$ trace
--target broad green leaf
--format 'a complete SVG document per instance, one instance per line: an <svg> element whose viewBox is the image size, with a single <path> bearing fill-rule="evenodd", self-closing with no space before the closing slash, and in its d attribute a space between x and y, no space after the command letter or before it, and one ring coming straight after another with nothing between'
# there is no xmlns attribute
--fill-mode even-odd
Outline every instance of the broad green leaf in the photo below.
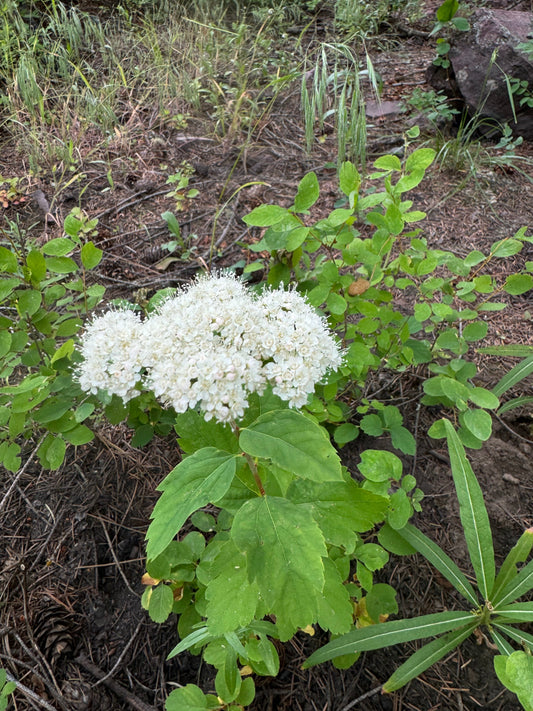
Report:
<svg viewBox="0 0 533 711"><path fill-rule="evenodd" d="M74 260L68 257L47 257L45 261L48 270L55 273L60 274L66 274L75 272L78 270L78 266Z"/></svg>
<svg viewBox="0 0 533 711"><path fill-rule="evenodd" d="M103 251L95 246L93 242L89 241L81 247L81 252L80 254L82 263L85 268L89 270L95 268L99 264L101 260L103 255Z"/></svg>
<svg viewBox="0 0 533 711"><path fill-rule="evenodd" d="M496 577L493 589L491 593L490 599L494 606L498 604L501 591L517 576L517 564L525 562L529 555L533 546L533 527L525 530L515 545L509 552L501 566L499 571Z"/></svg>
<svg viewBox="0 0 533 711"><path fill-rule="evenodd" d="M152 593L149 599L148 608L149 615L152 621L159 623L164 623L171 613L174 601L172 589L167 585L162 584L152 589Z"/></svg>
<svg viewBox="0 0 533 711"><path fill-rule="evenodd" d="M473 387L469 393L469 400L479 407L490 409L497 409L499 406L499 399L495 396L493 392L481 387Z"/></svg>
<svg viewBox="0 0 533 711"><path fill-rule="evenodd" d="M434 542L411 524L407 524L403 529L396 531L398 535L417 551L423 555L453 586L460 593L475 607L479 606L479 602L472 586L453 560Z"/></svg>
<svg viewBox="0 0 533 711"><path fill-rule="evenodd" d="M397 555L414 555L417 551L412 545L408 543L406 539L398 535L398 532L393 529L389 524L384 524L378 532L378 542L388 551Z"/></svg>
<svg viewBox="0 0 533 711"><path fill-rule="evenodd" d="M376 169L380 170L384 170L401 171L401 161L397 156L393 155L386 155L378 158L373 164Z"/></svg>
<svg viewBox="0 0 533 711"><path fill-rule="evenodd" d="M410 681L419 675L454 649L469 636L478 625L478 621L474 619L464 627L456 631L447 634L425 645L416 652L403 664L396 670L383 686L383 692L388 693L395 691L401 688Z"/></svg>
<svg viewBox="0 0 533 711"><path fill-rule="evenodd" d="M488 323L481 321L475 321L477 322L470 323L465 326L462 334L466 341L471 342L482 339L486 336L488 329Z"/></svg>
<svg viewBox="0 0 533 711"><path fill-rule="evenodd" d="M41 306L41 292L36 290L27 290L19 290L17 293L18 300L17 301L19 313L23 316L33 316Z"/></svg>
<svg viewBox="0 0 533 711"><path fill-rule="evenodd" d="M402 474L402 462L397 456L384 450L377 450L367 449L361 453L361 461L358 465L358 469L365 478L373 482L384 482L390 480L400 481Z"/></svg>
<svg viewBox="0 0 533 711"><path fill-rule="evenodd" d="M308 504L327 542L337 546L342 546L352 551L357 539L356 532L364 532L370 530L378 523L384 519L388 506L388 499L361 488L352 480L341 482L329 482L326 488L322 483L299 479L291 484L287 493L287 498L295 504Z"/></svg>
<svg viewBox="0 0 533 711"><path fill-rule="evenodd" d="M526 274L513 274L508 276L503 286L505 292L512 295L519 295L525 293L533 288L533 276Z"/></svg>
<svg viewBox="0 0 533 711"><path fill-rule="evenodd" d="M490 414L486 410L480 409L467 409L462 415L463 424L478 440L485 441L490 438L492 431L492 419Z"/></svg>
<svg viewBox="0 0 533 711"><path fill-rule="evenodd" d="M533 355L530 355L522 360L521 362L514 367L504 376L501 379L491 391L499 398L504 393L529 375L533 372Z"/></svg>
<svg viewBox="0 0 533 711"><path fill-rule="evenodd" d="M315 621L318 613L318 601L324 586L324 567L322 559L327 553L324 538L308 506L298 505L278 497L264 496L247 501L237 513L234 520L231 535L237 546L246 556L249 581L256 581L269 612L276 615L276 622L282 642L288 640L298 628L303 628Z"/></svg>
<svg viewBox="0 0 533 711"><path fill-rule="evenodd" d="M533 711L533 656L522 651L516 651L507 658L506 663L505 674L510 683L509 688L517 695L520 702L526 711Z"/></svg>
<svg viewBox="0 0 533 711"><path fill-rule="evenodd" d="M533 559L526 566L522 568L518 574L509 581L497 595L496 602L498 608L503 605L516 600L533 589Z"/></svg>
<svg viewBox="0 0 533 711"><path fill-rule="evenodd" d="M55 470L62 464L65 456L66 448L65 440L59 436L55 436L49 443L46 449L45 457L50 469Z"/></svg>
<svg viewBox="0 0 533 711"><path fill-rule="evenodd" d="M447 611L439 613L388 622L354 630L330 642L314 653L304 662L303 667L307 668L345 654L361 651L367 651L392 646L399 643L435 636L456 629L461 628L472 622L472 613L464 611Z"/></svg>
<svg viewBox="0 0 533 711"><path fill-rule="evenodd" d="M71 239L64 237L63 237L50 240L43 245L41 249L43 254L53 256L64 256L70 253L76 249L75 243Z"/></svg>
<svg viewBox="0 0 533 711"><path fill-rule="evenodd" d="M518 240L509 238L504 239L496 242L491 246L491 256L502 258L513 256L522 250L524 244Z"/></svg>
<svg viewBox="0 0 533 711"><path fill-rule="evenodd" d="M416 451L416 441L414 437L408 429L401 425L389 428L389 430L393 446L405 454L414 455Z"/></svg>
<svg viewBox="0 0 533 711"><path fill-rule="evenodd" d="M253 619L257 607L259 592L257 584L248 580L246 558L235 546L234 542L230 540L224 544L212 568L213 579L209 582L206 590L208 629L214 635L222 635L245 626Z"/></svg>
<svg viewBox="0 0 533 711"><path fill-rule="evenodd" d="M236 699L240 691L242 681L237 664L237 659L234 650L228 645L226 649L226 653L224 663L217 673L215 680L215 688L217 694L226 704Z"/></svg>
<svg viewBox="0 0 533 711"><path fill-rule="evenodd" d="M224 496L230 486L236 471L236 460L235 456L211 447L207 447L192 454L177 465L158 487L162 494L155 506L151 516L153 520L147 532L147 558L153 558L163 551L179 530L190 514L209 503L215 503Z"/></svg>
<svg viewBox="0 0 533 711"><path fill-rule="evenodd" d="M64 438L71 444L75 446L86 444L94 439L94 434L87 426L80 424L72 429L63 432Z"/></svg>
<svg viewBox="0 0 533 711"><path fill-rule="evenodd" d="M250 213L242 218L245 223L252 226L268 226L277 224L279 222L289 214L287 209L276 205L261 205L256 208Z"/></svg>
<svg viewBox="0 0 533 711"><path fill-rule="evenodd" d="M436 17L439 22L447 22L451 20L459 9L459 4L458 0L444 0L438 8L436 12Z"/></svg>
<svg viewBox="0 0 533 711"><path fill-rule="evenodd" d="M495 564L491 528L481 489L465 453L464 448L455 430L449 421L444 419L446 429L452 473L460 506L460 516L467 545L479 588L484 600L488 600L495 578Z"/></svg>
<svg viewBox="0 0 533 711"><path fill-rule="evenodd" d="M165 711L206 711L211 708L218 708L208 705L208 698L201 690L198 686L192 684L188 684L181 688L173 690L168 697L165 703Z"/></svg>
<svg viewBox="0 0 533 711"><path fill-rule="evenodd" d="M387 521L392 528L397 530L403 528L412 514L412 509L411 504L406 492L402 489L399 489L390 496L390 507L387 516Z"/></svg>
<svg viewBox="0 0 533 711"><path fill-rule="evenodd" d="M354 164L348 161L344 161L341 165L339 173L339 186L341 191L348 197L349 197L351 193L358 192L361 182L361 177Z"/></svg>
<svg viewBox="0 0 533 711"><path fill-rule="evenodd" d="M17 271L18 265L18 260L16 255L10 250L5 247L0 246L0 270L9 273L13 273Z"/></svg>
<svg viewBox="0 0 533 711"><path fill-rule="evenodd" d="M252 456L269 459L282 468L304 478L320 482L342 480L340 460L325 430L300 413L293 410L283 410L265 413L249 426L241 430L239 443L243 451Z"/></svg>
<svg viewBox="0 0 533 711"><path fill-rule="evenodd" d="M175 419L175 429L178 435L178 443L183 451L189 454L205 447L214 447L229 453L239 453L238 440L229 426L219 423L214 420L206 421L202 415L194 410L190 409L183 413L179 413Z"/></svg>
<svg viewBox="0 0 533 711"><path fill-rule="evenodd" d="M242 706L246 707L252 703L255 697L255 685L254 681L251 677L247 677L242 679L242 683L240 691L235 701Z"/></svg>
<svg viewBox="0 0 533 711"><path fill-rule="evenodd" d="M366 594L366 609L371 618L376 622L380 622L380 616L394 614L398 613L398 605L396 599L396 590L391 586L384 583L378 583L373 585L371 590Z"/></svg>
<svg viewBox="0 0 533 711"><path fill-rule="evenodd" d="M357 560L361 562L368 570L373 571L381 569L388 562L389 558L387 551L379 545L374 543L366 543L359 546L358 547L355 552Z"/></svg>
<svg viewBox="0 0 533 711"><path fill-rule="evenodd" d="M347 587L344 585L338 570L334 563L328 558L324 558L324 564L325 582L322 595L318 599L318 616L317 621L321 628L329 631L335 635L346 633L351 629L353 622L353 607Z"/></svg>
<svg viewBox="0 0 533 711"><path fill-rule="evenodd" d="M425 170L433 163L436 155L436 150L429 148L421 148L416 150L408 156L405 166L405 170L408 172L412 171Z"/></svg>
<svg viewBox="0 0 533 711"><path fill-rule="evenodd" d="M26 258L26 262L31 272L31 278L32 284L37 285L46 275L46 263L44 258L40 251L33 250L28 253Z"/></svg>
<svg viewBox="0 0 533 711"><path fill-rule="evenodd" d="M294 203L294 212L306 212L318 199L320 191L317 177L314 172L310 172L302 178L299 184Z"/></svg>

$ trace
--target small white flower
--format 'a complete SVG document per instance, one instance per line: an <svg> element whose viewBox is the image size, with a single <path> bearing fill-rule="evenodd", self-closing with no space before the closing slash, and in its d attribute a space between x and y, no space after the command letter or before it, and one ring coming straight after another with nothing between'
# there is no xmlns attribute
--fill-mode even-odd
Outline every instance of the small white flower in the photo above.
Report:
<svg viewBox="0 0 533 711"><path fill-rule="evenodd" d="M119 396L126 402L139 393L135 386L139 381L144 358L143 339L141 335L142 324L138 315L131 311L114 310L94 319L87 327L83 336L80 351L85 358L77 373L81 389L94 394L100 389Z"/></svg>

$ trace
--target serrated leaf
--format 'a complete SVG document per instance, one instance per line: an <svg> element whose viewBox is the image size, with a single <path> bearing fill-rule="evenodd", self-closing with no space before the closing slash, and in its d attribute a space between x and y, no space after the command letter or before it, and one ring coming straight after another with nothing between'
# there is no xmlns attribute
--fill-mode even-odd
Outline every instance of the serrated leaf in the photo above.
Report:
<svg viewBox="0 0 533 711"><path fill-rule="evenodd" d="M284 410L265 413L249 426L241 430L239 443L243 451L252 456L270 459L281 468L304 478L322 482L327 481L342 480L340 460L324 429L300 413L293 410Z"/></svg>
<svg viewBox="0 0 533 711"><path fill-rule="evenodd" d="M302 178L299 184L297 193L295 197L294 206L295 212L306 212L318 199L320 191L317 177L314 172L310 172Z"/></svg>
<svg viewBox="0 0 533 711"><path fill-rule="evenodd" d="M354 630L330 642L310 656L303 665L303 669L332 659L342 655L360 651L369 651L391 646L400 643L435 636L445 632L463 627L472 622L472 616L470 612L462 611L452 611L421 616L416 618L396 620Z"/></svg>
<svg viewBox="0 0 533 711"><path fill-rule="evenodd" d="M147 558L154 558L164 550L179 530L190 514L209 503L216 503L228 491L236 471L236 460L235 456L211 447L206 447L183 460L163 481L158 488L162 493L152 512L152 521L147 533L148 544L147 549Z"/></svg>
<svg viewBox="0 0 533 711"><path fill-rule="evenodd" d="M356 532L364 532L372 529L374 525L384 519L388 505L388 499L361 488L352 480L345 482L329 482L327 488L321 483L301 479L295 481L291 484L286 497L296 504L308 504L311 508L314 517L328 542L334 545L352 549L357 539Z"/></svg>
<svg viewBox="0 0 533 711"><path fill-rule="evenodd" d="M149 600L148 606L148 610L151 620L157 623L164 623L171 613L174 602L172 590L169 586L161 584L152 589L152 593Z"/></svg>
<svg viewBox="0 0 533 711"><path fill-rule="evenodd" d="M345 586L337 568L333 562L328 558L324 558L324 565L325 581L323 593L319 598L318 623L322 629L329 630L333 635L342 634L349 631L353 623L353 607L348 590Z"/></svg>
<svg viewBox="0 0 533 711"><path fill-rule="evenodd" d="M453 478L460 506L460 516L467 545L479 588L484 600L488 600L494 583L495 575L495 564L491 528L481 489L472 469L456 431L448 420L444 419Z"/></svg>
<svg viewBox="0 0 533 711"><path fill-rule="evenodd" d="M248 580L246 558L236 547L234 542L230 540L223 545L212 567L213 579L209 582L206 589L208 629L214 635L221 635L238 629L248 624L254 617L259 597L259 592L257 584Z"/></svg>
<svg viewBox="0 0 533 711"><path fill-rule="evenodd" d="M316 621L318 610L318 601L324 586L324 568L322 559L327 553L323 535L311 512L310 507L299 505L278 497L265 496L247 501L236 514L231 532L235 544L246 556L249 581L256 581L269 612L276 615L276 622L282 642L288 640L298 628L302 628Z"/></svg>

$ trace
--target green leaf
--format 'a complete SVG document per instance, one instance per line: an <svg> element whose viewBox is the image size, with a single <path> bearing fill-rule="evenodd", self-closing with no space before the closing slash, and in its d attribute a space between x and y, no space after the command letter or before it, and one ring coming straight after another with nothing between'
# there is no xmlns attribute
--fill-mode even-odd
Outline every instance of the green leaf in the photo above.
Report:
<svg viewBox="0 0 533 711"><path fill-rule="evenodd" d="M402 474L402 462L397 456L387 451L367 449L361 453L361 461L358 465L358 469L365 478L373 482L384 482L390 480L400 481Z"/></svg>
<svg viewBox="0 0 533 711"><path fill-rule="evenodd" d="M235 515L231 535L237 546L246 556L249 581L256 581L269 612L276 615L276 622L282 642L288 640L298 628L305 627L316 620L318 612L318 602L324 586L324 567L322 559L327 553L324 538L309 508L277 497L264 496L247 501Z"/></svg>
<svg viewBox="0 0 533 711"><path fill-rule="evenodd" d="M533 621L533 602L524 602L522 603L517 603L502 606L498 605L494 611L497 616L494 620L499 623L504 623L519 624L531 622Z"/></svg>
<svg viewBox="0 0 533 711"><path fill-rule="evenodd" d="M498 415L504 414L504 413L516 408L526 406L533 404L533 396L524 396L522 397L514 398L501 406L498 411Z"/></svg>
<svg viewBox="0 0 533 711"><path fill-rule="evenodd" d="M497 384L492 390L493 394L499 397L504 393L529 375L533 372L533 355L525 358L508 372Z"/></svg>
<svg viewBox="0 0 533 711"><path fill-rule="evenodd" d="M425 170L433 163L436 155L436 150L429 148L421 148L416 150L408 156L405 166L405 170L408 172L412 171Z"/></svg>
<svg viewBox="0 0 533 711"><path fill-rule="evenodd" d="M497 576L492 590L490 599L494 606L498 604L501 590L509 584L516 576L518 571L517 564L525 562L530 553L533 546L533 527L525 530L520 537L515 545L509 552L501 566Z"/></svg>
<svg viewBox="0 0 533 711"><path fill-rule="evenodd" d="M10 250L5 247L0 246L0 271L11 273L15 273L18 268L18 260L16 255Z"/></svg>
<svg viewBox="0 0 533 711"><path fill-rule="evenodd" d="M53 256L64 256L70 253L76 249L76 244L71 239L64 237L63 237L50 240L43 245L41 249L43 254Z"/></svg>
<svg viewBox="0 0 533 711"><path fill-rule="evenodd" d="M314 172L310 172L302 178L299 184L297 194L294 203L294 211L299 213L307 211L318 199L320 191L317 177Z"/></svg>
<svg viewBox="0 0 533 711"><path fill-rule="evenodd" d="M498 594L496 600L497 606L504 605L517 599L533 589L533 559L514 577L510 581Z"/></svg>
<svg viewBox="0 0 533 711"><path fill-rule="evenodd" d="M78 271L78 266L74 260L68 257L48 257L45 261L48 270L55 273L60 274L66 274Z"/></svg>
<svg viewBox="0 0 533 711"><path fill-rule="evenodd" d="M439 22L447 22L451 20L459 9L459 4L458 0L445 0L438 8L436 12L436 17Z"/></svg>
<svg viewBox="0 0 533 711"><path fill-rule="evenodd" d="M208 628L213 635L221 635L238 629L248 624L254 617L259 597L259 591L256 582L248 582L246 558L236 547L232 540L225 542L216 558L211 570L212 579L208 584L206 589Z"/></svg>
<svg viewBox="0 0 533 711"><path fill-rule="evenodd" d="M288 209L275 205L261 205L256 208L250 213L242 218L245 223L252 226L258 226L260 227L274 225L279 222L289 214Z"/></svg>
<svg viewBox="0 0 533 711"><path fill-rule="evenodd" d="M469 400L479 407L490 409L497 409L499 406L499 399L492 392L481 387L473 387L469 393Z"/></svg>
<svg viewBox="0 0 533 711"><path fill-rule="evenodd" d="M466 341L471 342L485 338L487 334L488 328L488 323L481 321L477 321L466 325L463 330L463 334L462 334Z"/></svg>
<svg viewBox="0 0 533 711"><path fill-rule="evenodd" d="M393 446L401 451L405 454L414 455L416 451L416 442L413 435L404 426L400 425L389 429Z"/></svg>
<svg viewBox="0 0 533 711"><path fill-rule="evenodd" d="M398 613L398 605L396 599L396 590L391 586L384 583L375 583L366 596L366 609L370 616L375 622L379 622L380 616L394 614Z"/></svg>
<svg viewBox="0 0 533 711"><path fill-rule="evenodd" d="M480 409L467 409L462 415L462 422L467 429L478 439L482 441L486 441L490 438L492 431L492 419L490 414L486 410Z"/></svg>
<svg viewBox="0 0 533 711"><path fill-rule="evenodd" d="M33 316L41 306L41 292L34 290L17 290L18 304L18 309L21 316Z"/></svg>
<svg viewBox="0 0 533 711"><path fill-rule="evenodd" d="M340 460L324 429L300 413L293 410L283 410L265 413L249 426L241 430L239 440L242 450L253 457L269 459L281 468L304 478L320 482L342 480Z"/></svg>
<svg viewBox="0 0 533 711"><path fill-rule="evenodd" d="M344 161L341 165L339 173L339 186L341 191L348 197L353 193L357 193L361 183L361 177L354 164L348 161Z"/></svg>
<svg viewBox="0 0 533 711"><path fill-rule="evenodd" d="M502 258L513 256L521 251L523 247L523 243L518 240L507 238L496 242L491 246L491 256Z"/></svg>
<svg viewBox="0 0 533 711"><path fill-rule="evenodd" d="M215 503L224 496L230 486L236 471L236 460L235 456L211 447L207 447L192 454L177 465L157 488L163 492L152 512L152 521L147 533L148 544L147 549L147 558L154 558L164 550L179 530L190 514L209 503Z"/></svg>
<svg viewBox="0 0 533 711"><path fill-rule="evenodd" d="M43 255L38 250L31 250L26 257L26 262L31 272L31 280L34 285L38 284L46 275L46 264Z"/></svg>
<svg viewBox="0 0 533 711"><path fill-rule="evenodd" d="M412 545L408 543L406 539L400 535L390 525L386 523L381 528L378 533L378 542L388 551L397 555L414 555L417 551Z"/></svg>
<svg viewBox="0 0 533 711"><path fill-rule="evenodd" d="M344 585L338 570L334 563L328 558L324 558L324 564L325 582L323 592L319 597L318 616L317 621L321 628L329 631L334 635L346 633L351 629L353 622L353 605L347 587Z"/></svg>
<svg viewBox="0 0 533 711"><path fill-rule="evenodd" d="M326 488L322 483L299 479L291 484L287 492L287 498L295 504L308 504L327 541L333 545L340 546L352 550L357 539L356 532L364 532L372 529L376 524L384 519L388 505L388 499L361 488L352 480L341 482L329 482Z"/></svg>
<svg viewBox="0 0 533 711"><path fill-rule="evenodd" d="M392 528L398 530L403 528L412 514L412 509L410 501L406 493L403 489L399 489L390 496L390 508L387 517L387 521Z"/></svg>
<svg viewBox="0 0 533 711"><path fill-rule="evenodd" d="M525 649L529 649L533 654L533 635L509 625L497 622L493 619L493 626L499 630L503 631L506 636L520 644Z"/></svg>
<svg viewBox="0 0 533 711"><path fill-rule="evenodd" d="M453 586L462 595L475 607L479 606L479 602L472 586L453 560L435 543L414 526L408 523L403 529L397 531L397 535L407 542L413 548L424 556Z"/></svg>
<svg viewBox="0 0 533 711"><path fill-rule="evenodd" d="M397 156L393 155L386 155L378 158L374 163L374 167L379 170L396 171L401 171L401 161Z"/></svg>
<svg viewBox="0 0 533 711"><path fill-rule="evenodd" d="M364 416L361 421L360 426L363 431L367 434L371 436L380 436L384 431L383 423L379 415L375 414L370 414Z"/></svg>
<svg viewBox="0 0 533 711"><path fill-rule="evenodd" d="M195 630L189 634L176 645L167 656L167 659L170 659L184 651L185 651L199 644L206 643L213 639L213 635L208 631L207 627L203 627Z"/></svg>
<svg viewBox="0 0 533 711"><path fill-rule="evenodd" d="M251 677L247 677L242 679L242 683L240 691L235 701L242 706L246 706L250 705L253 701L255 697L255 685L254 681Z"/></svg>
<svg viewBox="0 0 533 711"><path fill-rule="evenodd" d="M89 428L82 424L81 424L64 432L64 436L67 441L74 446L78 446L86 444L94 439L94 434Z"/></svg>
<svg viewBox="0 0 533 711"><path fill-rule="evenodd" d="M507 658L505 672L510 684L509 688L517 695L520 702L526 711L533 711L533 656L522 651L516 651Z"/></svg>
<svg viewBox="0 0 533 711"><path fill-rule="evenodd" d="M101 260L103 255L103 251L95 246L93 242L89 240L81 249L81 260L84 267L89 270L95 268L99 264Z"/></svg>
<svg viewBox="0 0 533 711"><path fill-rule="evenodd" d="M448 420L444 419L446 429L452 473L460 506L460 516L467 545L479 588L484 600L488 600L495 578L495 562L490 524L481 489L472 469L456 431Z"/></svg>
<svg viewBox="0 0 533 711"><path fill-rule="evenodd" d="M456 631L447 634L425 645L416 652L403 664L395 671L383 686L383 692L388 693L395 691L401 688L410 681L419 675L454 649L469 636L478 625L478 621L474 619L464 627Z"/></svg>
<svg viewBox="0 0 533 711"><path fill-rule="evenodd" d="M46 449L45 457L50 469L55 470L63 463L66 451L66 445L65 441L62 437L56 436L50 441Z"/></svg>
<svg viewBox="0 0 533 711"><path fill-rule="evenodd" d="M164 623L171 613L174 601L172 589L166 585L162 584L153 588L149 599L148 608L149 615L152 621L159 623Z"/></svg>
<svg viewBox="0 0 533 711"><path fill-rule="evenodd" d="M463 627L472 622L472 613L464 611L447 611L434 614L382 623L354 630L330 642L310 656L303 664L303 668L308 668L314 665L328 661L342 655L360 651L368 651L391 646L401 643L438 635L445 632Z"/></svg>
<svg viewBox="0 0 533 711"><path fill-rule="evenodd" d="M215 679L215 688L217 694L226 704L236 699L240 691L242 681L237 664L235 651L228 645L226 652L224 663L219 669Z"/></svg>
<svg viewBox="0 0 533 711"><path fill-rule="evenodd" d="M519 295L525 293L533 288L533 276L526 274L513 274L508 276L503 286L505 292L512 295Z"/></svg>
<svg viewBox="0 0 533 711"><path fill-rule="evenodd" d="M168 697L165 703L165 711L205 711L213 707L208 704L208 698L201 690L198 686L192 684L188 684L181 688L173 690Z"/></svg>

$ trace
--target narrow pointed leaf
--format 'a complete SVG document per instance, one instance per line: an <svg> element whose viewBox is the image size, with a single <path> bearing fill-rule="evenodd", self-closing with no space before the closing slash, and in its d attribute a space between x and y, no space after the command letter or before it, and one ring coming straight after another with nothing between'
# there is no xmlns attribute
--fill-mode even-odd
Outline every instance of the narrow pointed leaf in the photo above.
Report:
<svg viewBox="0 0 533 711"><path fill-rule="evenodd" d="M189 649L199 643L211 641L214 637L208 630L206 626L196 630L180 641L181 642L172 649L167 658L170 659L180 653Z"/></svg>
<svg viewBox="0 0 533 711"><path fill-rule="evenodd" d="M403 528L395 532L400 536L427 559L454 587L459 592L475 606L477 607L479 603L474 590L466 577L451 558L436 544L411 524L408 524Z"/></svg>
<svg viewBox="0 0 533 711"><path fill-rule="evenodd" d="M463 446L455 430L449 421L444 419L453 478L460 506L460 516L469 553L479 588L484 600L489 600L489 594L493 587L495 575L495 564L491 528L481 489L468 460Z"/></svg>
<svg viewBox="0 0 533 711"><path fill-rule="evenodd" d="M305 668L330 660L342 655L362 651L367 651L392 646L399 643L435 636L448 631L462 627L472 621L472 613L464 611L450 611L378 624L354 630L332 641L311 655L304 664Z"/></svg>
<svg viewBox="0 0 533 711"><path fill-rule="evenodd" d="M336 480L343 481L340 460L324 429L300 413L293 410L279 410L266 413L260 417L248 427L241 430L239 443L243 451L252 456L269 459L282 468L304 478L320 482Z"/></svg>
<svg viewBox="0 0 533 711"><path fill-rule="evenodd" d="M383 692L387 693L395 691L401 688L410 681L419 675L455 648L470 635L478 625L478 621L474 619L466 626L456 631L447 634L425 645L415 653L403 664L396 670L383 686Z"/></svg>
<svg viewBox="0 0 533 711"><path fill-rule="evenodd" d="M493 605L497 604L498 608L502 605L512 602L533 589L533 559L518 573L516 577L512 579L508 585L506 585L497 597L496 604L493 600Z"/></svg>
<svg viewBox="0 0 533 711"><path fill-rule="evenodd" d="M525 358L501 378L501 379L491 391L498 397L515 385L521 381L526 377L533 372L533 355L532 355Z"/></svg>
<svg viewBox="0 0 533 711"><path fill-rule="evenodd" d="M497 604L501 591L514 579L517 574L517 564L525 562L530 553L533 546L533 528L528 528L521 536L515 545L510 551L503 563L496 578L490 599L494 605Z"/></svg>
<svg viewBox="0 0 533 711"><path fill-rule="evenodd" d="M212 447L207 447L196 452L176 466L157 488L163 492L155 506L151 516L152 521L147 533L148 544L147 549L147 557L152 560L163 551L182 526L190 514L209 503L215 503L222 498L229 488L234 477L236 469L236 456Z"/></svg>
<svg viewBox="0 0 533 711"><path fill-rule="evenodd" d="M508 641L500 632L491 626L490 633L500 653L505 655L509 655L515 651L511 644Z"/></svg>
<svg viewBox="0 0 533 711"><path fill-rule="evenodd" d="M498 606L494 613L498 615L495 619L496 622L510 622L515 624L519 624L525 622L533 622L533 602L525 602L502 606Z"/></svg>
<svg viewBox="0 0 533 711"><path fill-rule="evenodd" d="M503 632L509 637L520 644L520 645L525 646L533 653L533 635L527 633L519 629L517 629L506 624L502 624L494 622L494 627Z"/></svg>

